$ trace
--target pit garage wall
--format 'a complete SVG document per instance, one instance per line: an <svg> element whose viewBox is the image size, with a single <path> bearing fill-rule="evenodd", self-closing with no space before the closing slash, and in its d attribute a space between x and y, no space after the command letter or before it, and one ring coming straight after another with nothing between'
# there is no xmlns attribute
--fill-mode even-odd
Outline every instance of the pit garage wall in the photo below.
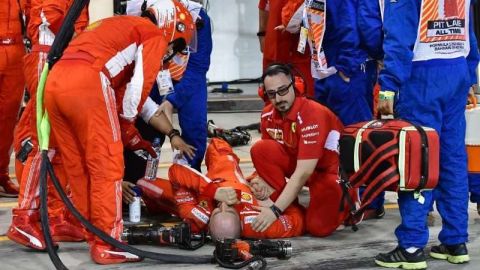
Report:
<svg viewBox="0 0 480 270"><path fill-rule="evenodd" d="M98 0L90 0L89 5L89 11L90 23L94 22L101 19L113 16L114 6L114 2L112 1Z"/></svg>
<svg viewBox="0 0 480 270"><path fill-rule="evenodd" d="M221 81L226 81L238 79L257 78L261 76L262 56L260 52L258 40L256 33L258 30L258 0L210 0L208 13L212 21L213 41L213 50L211 60L211 67L207 76L210 82Z"/></svg>
<svg viewBox="0 0 480 270"><path fill-rule="evenodd" d="M213 48L210 71L207 75L210 82L226 81L240 79L259 78L261 74L262 57L259 48L258 40L256 33L258 30L258 0L204 0L204 4L207 6L208 12L212 22ZM117 14L125 14L126 0L113 0L116 15ZM97 2L113 2L105 0L90 0L91 5Z"/></svg>

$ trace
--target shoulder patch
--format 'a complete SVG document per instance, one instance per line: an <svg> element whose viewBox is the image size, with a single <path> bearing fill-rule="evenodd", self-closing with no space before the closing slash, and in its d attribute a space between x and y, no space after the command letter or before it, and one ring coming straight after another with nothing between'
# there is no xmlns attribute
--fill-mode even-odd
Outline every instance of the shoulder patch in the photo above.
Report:
<svg viewBox="0 0 480 270"><path fill-rule="evenodd" d="M200 206L205 209L208 209L208 202L206 200L202 200L199 202L199 206Z"/></svg>
<svg viewBox="0 0 480 270"><path fill-rule="evenodd" d="M328 135L324 147L329 150L339 153L339 144L340 132L336 130L331 130Z"/></svg>

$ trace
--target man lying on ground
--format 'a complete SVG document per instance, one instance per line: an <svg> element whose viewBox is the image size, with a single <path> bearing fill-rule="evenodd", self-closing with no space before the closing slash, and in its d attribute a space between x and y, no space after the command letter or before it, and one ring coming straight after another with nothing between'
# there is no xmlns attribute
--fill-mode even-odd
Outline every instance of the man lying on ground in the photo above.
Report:
<svg viewBox="0 0 480 270"><path fill-rule="evenodd" d="M233 152L231 147L223 140L214 138L208 147L205 159L208 173L203 175L186 166L175 164L169 169L169 181L161 179L154 181L140 180L136 183L142 188L144 199L149 209L156 208L175 214L191 225L193 233L208 229L214 239L247 237L252 238L281 238L299 236L304 233L304 218L303 207L295 203L288 207L268 229L262 232L255 232L252 228L252 223L259 214L258 210L260 206L270 207L271 201L260 201L255 198L248 183L245 179L239 167L239 159ZM128 193L126 189L123 196L128 197ZM176 207L171 207L174 202Z"/></svg>

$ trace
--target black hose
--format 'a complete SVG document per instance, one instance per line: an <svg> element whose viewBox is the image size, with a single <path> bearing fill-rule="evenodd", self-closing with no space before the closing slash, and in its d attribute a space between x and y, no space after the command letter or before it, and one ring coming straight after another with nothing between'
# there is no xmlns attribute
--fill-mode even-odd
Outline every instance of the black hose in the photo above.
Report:
<svg viewBox="0 0 480 270"><path fill-rule="evenodd" d="M59 258L52 240L49 225L48 211L47 204L47 170L48 164L50 164L48 156L48 150L43 150L41 153L41 158L42 160L40 170L40 209L41 225L47 249L48 254L52 262L57 270L68 270L68 269Z"/></svg>
<svg viewBox="0 0 480 270"><path fill-rule="evenodd" d="M51 237L48 219L47 192L47 172L50 162L47 154L49 150L42 150L42 158L40 180L40 202L41 224L48 254L52 262L57 270L66 270L68 269L63 263L56 252L56 250ZM80 15L82 10L89 2L89 0L75 0L69 9L62 24L59 33L56 35L46 60L49 64L49 68L51 69L55 63L61 56L73 36L75 22ZM39 100L36 102L43 102L43 100Z"/></svg>
<svg viewBox="0 0 480 270"><path fill-rule="evenodd" d="M80 214L67 197L54 173L53 168L47 155L47 150L42 152L42 161L41 168L42 172L40 185L41 195L42 226L49 256L57 269L62 270L67 269L60 259L57 254L49 231L47 201L47 170L50 175L52 181L58 193L69 210L86 228L107 243L115 247L139 256L170 263L211 263L211 257L196 257L157 253L139 250L116 240L94 226ZM48 55L47 60L50 70L62 55L73 36L74 32L74 26L75 22L89 2L89 0L75 0L69 9L58 33L55 38ZM37 102L44 102L40 100Z"/></svg>
<svg viewBox="0 0 480 270"><path fill-rule="evenodd" d="M125 244L111 237L107 234L93 225L78 212L78 211L67 196L61 186L57 178L54 173L51 163L47 159L47 168L55 188L68 209L82 224L86 228L105 242L110 245L143 258L147 258L161 261L169 263L188 263L192 264L211 263L211 256L199 256L199 257L168 254L159 253L146 251L135 248Z"/></svg>

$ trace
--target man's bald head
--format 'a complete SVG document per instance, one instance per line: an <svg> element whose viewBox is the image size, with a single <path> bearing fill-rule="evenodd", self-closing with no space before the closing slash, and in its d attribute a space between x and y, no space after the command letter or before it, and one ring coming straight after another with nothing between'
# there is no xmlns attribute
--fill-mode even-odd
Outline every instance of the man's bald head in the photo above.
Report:
<svg viewBox="0 0 480 270"><path fill-rule="evenodd" d="M240 219L238 214L236 210L232 207L222 202L219 207L214 209L211 216L209 224L209 230L213 240L230 239L235 239L240 237L241 231Z"/></svg>

